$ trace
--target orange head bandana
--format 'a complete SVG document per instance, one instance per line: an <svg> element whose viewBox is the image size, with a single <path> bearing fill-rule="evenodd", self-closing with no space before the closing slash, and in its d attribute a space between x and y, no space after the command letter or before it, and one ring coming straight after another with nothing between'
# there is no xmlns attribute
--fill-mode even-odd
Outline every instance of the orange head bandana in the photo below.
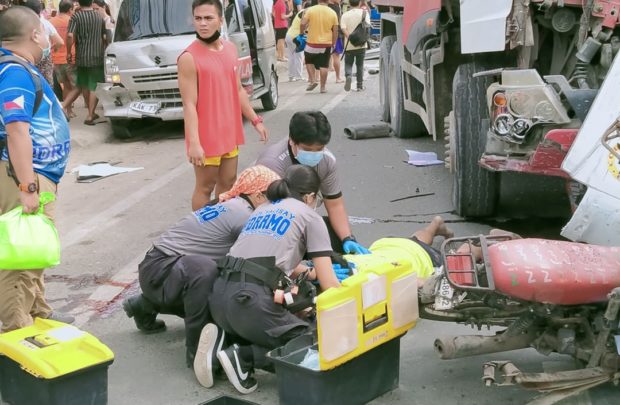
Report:
<svg viewBox="0 0 620 405"><path fill-rule="evenodd" d="M266 191L269 185L273 182L280 179L280 176L270 169L262 165L258 165L246 169L240 173L236 181L230 190L219 195L219 201L223 202L243 194L251 194Z"/></svg>

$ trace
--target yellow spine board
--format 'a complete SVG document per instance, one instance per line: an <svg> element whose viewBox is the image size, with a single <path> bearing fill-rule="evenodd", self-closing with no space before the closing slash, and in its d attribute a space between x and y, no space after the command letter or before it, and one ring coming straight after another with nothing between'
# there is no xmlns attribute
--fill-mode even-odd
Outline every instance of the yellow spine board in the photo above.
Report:
<svg viewBox="0 0 620 405"><path fill-rule="evenodd" d="M414 327L418 318L417 285L417 275L408 260L389 261L385 258L369 255L361 255L354 258L358 273L345 280L340 288L332 288L319 295L317 302L318 344L321 370L329 370L352 359L385 342L403 334L408 330Z"/></svg>
<svg viewBox="0 0 620 405"><path fill-rule="evenodd" d="M0 353L16 362L27 372L37 377L51 379L100 364L112 361L114 357L113 352L95 337L73 326L52 320L36 318L33 325L0 335Z"/></svg>

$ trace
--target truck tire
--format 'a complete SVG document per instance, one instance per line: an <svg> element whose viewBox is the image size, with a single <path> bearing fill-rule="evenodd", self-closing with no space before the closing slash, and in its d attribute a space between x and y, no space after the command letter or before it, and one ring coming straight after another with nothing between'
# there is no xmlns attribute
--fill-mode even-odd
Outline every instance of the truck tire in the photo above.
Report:
<svg viewBox="0 0 620 405"><path fill-rule="evenodd" d="M268 111L273 110L277 107L278 103L279 96L278 91L278 78L275 72L272 70L270 77L269 88L268 92L261 96L261 101L264 109Z"/></svg>
<svg viewBox="0 0 620 405"><path fill-rule="evenodd" d="M390 124L395 136L401 138L410 138L419 137L427 134L426 128L423 122L419 116L409 111L405 110L404 104L403 83L403 74L401 65L402 55L402 44L398 40L392 48L390 53L388 74L389 84L389 102ZM414 92L411 99L417 100L422 98L422 85L414 80Z"/></svg>
<svg viewBox="0 0 620 405"><path fill-rule="evenodd" d="M109 118L112 130L113 136L119 139L129 139L133 137L133 135L130 129L130 124L131 120L124 118Z"/></svg>
<svg viewBox="0 0 620 405"><path fill-rule="evenodd" d="M390 53L393 45L396 40L396 35L391 35L383 38L380 43L379 74L380 98L380 103L382 114L382 119L385 123L390 121L389 99L389 80L388 73Z"/></svg>
<svg viewBox="0 0 620 405"><path fill-rule="evenodd" d="M450 131L450 146L451 164L454 176L452 199L456 213L463 217L484 217L494 215L498 199L498 188L499 174L483 169L478 162L486 147L486 134L482 127L481 122L483 118L488 117L488 112L486 104L486 90L493 80L489 77L472 78L473 74L487 69L475 62L459 65L453 80L453 127Z"/></svg>

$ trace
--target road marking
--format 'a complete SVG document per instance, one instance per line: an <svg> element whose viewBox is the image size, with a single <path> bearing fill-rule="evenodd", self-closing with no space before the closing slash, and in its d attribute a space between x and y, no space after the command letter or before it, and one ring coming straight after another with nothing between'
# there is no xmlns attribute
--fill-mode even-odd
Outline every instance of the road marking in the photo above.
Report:
<svg viewBox="0 0 620 405"><path fill-rule="evenodd" d="M117 224L122 218L115 218L120 214L128 210L142 200L170 183L190 169L188 162L183 162L179 166L157 178L127 197L121 200L77 227L61 238L61 243L64 250L75 245L82 241L89 233L96 231L101 231Z"/></svg>

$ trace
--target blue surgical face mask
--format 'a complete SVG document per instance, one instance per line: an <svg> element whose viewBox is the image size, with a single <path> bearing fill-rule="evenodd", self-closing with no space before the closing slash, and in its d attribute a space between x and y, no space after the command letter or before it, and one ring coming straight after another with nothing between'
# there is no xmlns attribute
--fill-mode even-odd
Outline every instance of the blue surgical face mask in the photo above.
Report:
<svg viewBox="0 0 620 405"><path fill-rule="evenodd" d="M322 159L324 155L324 151L306 151L299 148L295 157L301 164L308 166L313 167L319 164Z"/></svg>

